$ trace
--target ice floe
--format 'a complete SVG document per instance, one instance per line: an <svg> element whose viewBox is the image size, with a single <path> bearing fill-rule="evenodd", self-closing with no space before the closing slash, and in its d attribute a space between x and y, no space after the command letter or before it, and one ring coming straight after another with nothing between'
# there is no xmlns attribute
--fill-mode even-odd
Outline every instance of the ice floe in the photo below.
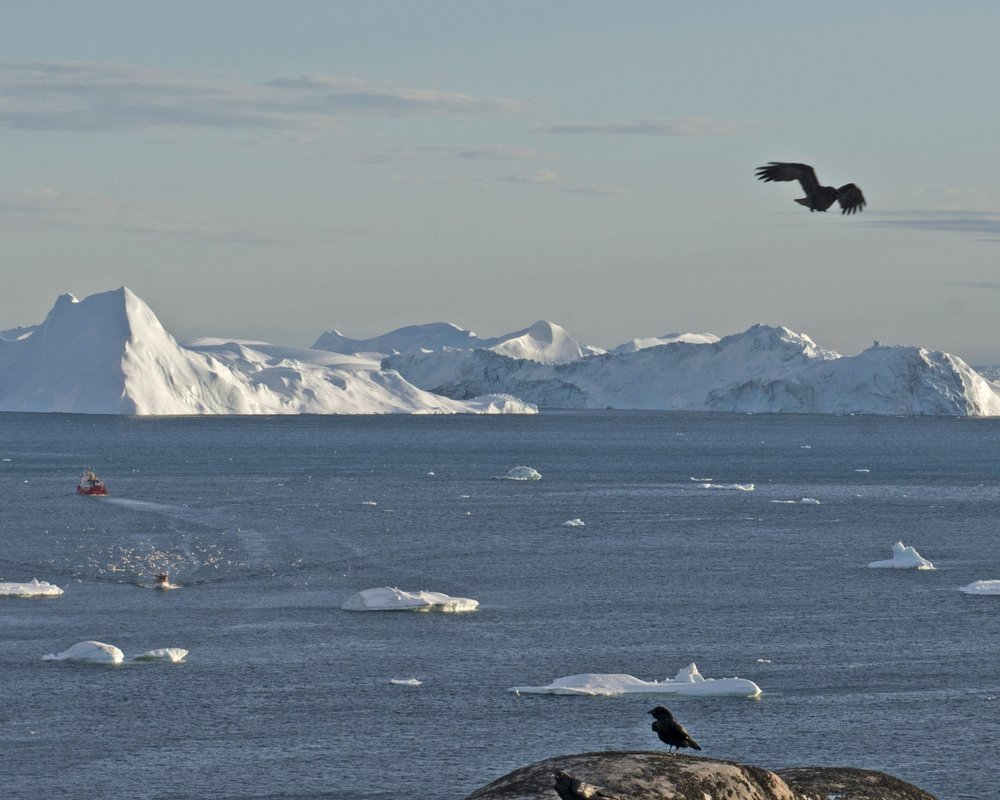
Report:
<svg viewBox="0 0 1000 800"><path fill-rule="evenodd" d="M396 679L389 679L389 683L395 685L417 687L422 685L422 682L418 678Z"/></svg>
<svg viewBox="0 0 1000 800"><path fill-rule="evenodd" d="M351 611L396 611L413 610L422 611L437 610L445 612L466 612L475 610L480 603L473 599L454 597L442 593L425 591L409 592L392 587L379 587L364 590L353 595L342 604L341 609Z"/></svg>
<svg viewBox="0 0 1000 800"><path fill-rule="evenodd" d="M585 522L579 518L575 518L567 520L563 524L563 526L570 527L581 527L585 526Z"/></svg>
<svg viewBox="0 0 1000 800"><path fill-rule="evenodd" d="M1000 580L978 580L964 586L960 587L960 591L970 594L985 595L1000 595Z"/></svg>
<svg viewBox="0 0 1000 800"><path fill-rule="evenodd" d="M877 561L867 564L871 568L906 568L922 570L933 570L934 566L931 562L925 559L911 546L906 546L899 541L892 546L892 558L888 560Z"/></svg>
<svg viewBox="0 0 1000 800"><path fill-rule="evenodd" d="M542 476L538 471L531 467L519 465L510 469L507 474L503 476L498 476L502 479L523 481L528 480L540 480Z"/></svg>
<svg viewBox="0 0 1000 800"><path fill-rule="evenodd" d="M545 686L515 686L508 690L520 694L540 694L606 696L637 693L690 695L699 696L730 696L756 698L762 693L760 687L752 681L736 677L716 679L706 679L699 672L696 664L692 662L689 666L680 670L674 678L661 681L644 681L629 674L617 673L608 674L586 673L562 677Z"/></svg>
<svg viewBox="0 0 1000 800"><path fill-rule="evenodd" d="M134 656L132 660L137 661L153 661L173 663L180 663L184 661L189 652L187 649L168 647L162 648L154 649L140 655Z"/></svg>
<svg viewBox="0 0 1000 800"><path fill-rule="evenodd" d="M124 654L120 649L112 645L96 641L82 641L57 654L50 654L43 656L43 660L72 661L80 661L93 663L120 664L124 661Z"/></svg>
<svg viewBox="0 0 1000 800"><path fill-rule="evenodd" d="M65 591L56 585L43 581L33 579L29 582L22 583L14 582L0 582L0 597L50 597L62 595Z"/></svg>

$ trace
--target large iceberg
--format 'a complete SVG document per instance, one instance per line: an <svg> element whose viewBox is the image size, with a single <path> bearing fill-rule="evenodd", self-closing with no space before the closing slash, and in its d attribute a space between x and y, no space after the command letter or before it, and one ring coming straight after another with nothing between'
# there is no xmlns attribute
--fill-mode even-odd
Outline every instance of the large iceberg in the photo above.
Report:
<svg viewBox="0 0 1000 800"><path fill-rule="evenodd" d="M629 674L615 673L610 674L586 673L562 677L545 686L514 686L508 690L520 694L540 694L606 696L626 694L676 694L688 696L730 696L756 698L762 694L760 687L752 681L736 677L716 679L706 679L699 672L696 664L692 662L689 666L680 670L672 680L655 681L644 681Z"/></svg>
<svg viewBox="0 0 1000 800"><path fill-rule="evenodd" d="M488 349L424 351L394 354L383 361L383 366L398 370L409 382L433 392L460 399L498 392L511 394L540 407L601 409L606 408L664 410L989 416L1000 416L1000 386L986 379L957 356L918 347L876 345L855 356L844 356L819 346L808 337L784 327L758 325L716 341L679 338L661 345L602 354L563 363L542 363L530 358L516 358Z"/></svg>
<svg viewBox="0 0 1000 800"><path fill-rule="evenodd" d="M538 407L717 411L1000 416L1000 387L954 355L918 347L873 347L855 356L842 356L785 327L758 325L720 339L711 334L679 334L634 340L609 352L579 343L556 323L543 320L525 329L494 338L483 338L448 323L413 326L367 340L351 339L334 330L320 336L312 348L281 346L258 341L203 339L182 346L165 330L148 306L126 287L77 300L70 295L60 296L42 324L11 330L0 337L0 411L150 414L229 414L534 413Z"/></svg>
<svg viewBox="0 0 1000 800"><path fill-rule="evenodd" d="M531 413L537 409L519 399L500 395L457 401L416 388L394 370L381 368L378 359L348 356L306 348L283 347L256 342L205 339L183 347L166 331L148 305L124 286L118 290L92 295L81 301L69 295L60 296L43 323L25 336L0 340L0 411L58 412L157 415L230 414Z"/></svg>
<svg viewBox="0 0 1000 800"><path fill-rule="evenodd" d="M0 582L0 596L15 597L48 597L59 596L64 593L61 588L48 582L33 579L29 582L24 583L10 582Z"/></svg>
<svg viewBox="0 0 1000 800"><path fill-rule="evenodd" d="M124 653L116 646L96 641L82 641L57 654L50 654L43 656L43 660L74 661L108 664L121 664L124 660Z"/></svg>
<svg viewBox="0 0 1000 800"><path fill-rule="evenodd" d="M927 570L934 570L933 564L921 556L914 547L904 545L901 541L897 541L892 547L892 559L870 562L867 566L871 568L889 568Z"/></svg>
<svg viewBox="0 0 1000 800"><path fill-rule="evenodd" d="M351 611L402 611L411 610L422 611L437 610L445 612L461 612L474 611L479 605L478 601L472 599L455 597L436 592L424 591L409 592L392 587L380 587L364 590L353 595L342 604L341 609Z"/></svg>

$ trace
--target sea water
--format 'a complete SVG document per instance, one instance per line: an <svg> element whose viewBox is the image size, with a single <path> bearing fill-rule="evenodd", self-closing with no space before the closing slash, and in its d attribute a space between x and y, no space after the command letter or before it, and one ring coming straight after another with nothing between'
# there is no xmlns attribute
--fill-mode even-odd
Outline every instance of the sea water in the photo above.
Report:
<svg viewBox="0 0 1000 800"><path fill-rule="evenodd" d="M621 412L605 411L494 417L133 418L74 415L0 414L0 581L48 580L66 589L61 598L0 598L0 783L4 797L455 799L519 766L557 755L609 749L660 749L645 711L664 700L703 746L703 755L775 768L821 764L885 770L948 800L994 797L1000 778L1000 598L959 592L970 581L1000 578L1000 420ZM519 696L508 689L584 672L631 674L644 681L667 679L694 661L706 677L744 677L763 688L759 699L627 695L616 697ZM349 612L339 606L357 591L382 586L439 592L480 601L472 613ZM41 660L86 639L107 642L126 654L121 666ZM900 540L934 563L934 571L868 569ZM107 481L108 498L78 497L75 479L89 465ZM131 657L166 646L191 651L183 663L135 662ZM538 471L540 480L503 480L518 465ZM176 591L150 589L160 570L168 570Z"/></svg>

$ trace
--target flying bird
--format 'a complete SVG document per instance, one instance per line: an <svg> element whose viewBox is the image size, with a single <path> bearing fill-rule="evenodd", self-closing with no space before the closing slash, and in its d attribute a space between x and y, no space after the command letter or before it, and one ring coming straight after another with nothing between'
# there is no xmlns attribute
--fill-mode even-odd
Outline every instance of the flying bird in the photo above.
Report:
<svg viewBox="0 0 1000 800"><path fill-rule="evenodd" d="M794 200L812 211L826 211L835 201L839 202L843 214L853 214L862 210L867 203L859 187L852 182L837 188L830 186L821 186L812 167L806 164L782 162L770 162L765 166L757 167L756 174L758 179L768 182L777 181L782 182L799 180L807 196Z"/></svg>
<svg viewBox="0 0 1000 800"><path fill-rule="evenodd" d="M651 726L652 730L657 733L660 740L668 746L668 752L672 752L682 748L692 748L700 751L702 749L682 725L675 720L671 712L665 706L657 706L648 712L655 719Z"/></svg>
<svg viewBox="0 0 1000 800"><path fill-rule="evenodd" d="M620 800L616 796L608 794L601 788L574 778L564 771L557 771L555 775L555 789L561 800Z"/></svg>

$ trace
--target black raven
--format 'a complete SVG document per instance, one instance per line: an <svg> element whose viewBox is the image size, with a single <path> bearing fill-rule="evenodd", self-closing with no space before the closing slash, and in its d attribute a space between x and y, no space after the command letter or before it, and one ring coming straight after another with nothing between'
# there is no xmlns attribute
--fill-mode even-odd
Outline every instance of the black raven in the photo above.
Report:
<svg viewBox="0 0 1000 800"><path fill-rule="evenodd" d="M853 214L862 210L867 203L859 187L852 182L837 188L830 186L821 186L812 167L802 163L770 162L765 166L758 167L756 172L758 179L768 182L775 181L791 181L798 180L806 193L806 197L795 199L797 203L807 207L812 211L826 211L835 201L839 201L843 214Z"/></svg>
<svg viewBox="0 0 1000 800"><path fill-rule="evenodd" d="M555 775L555 789L561 800L619 800L614 796L606 793L601 788L574 778L564 771L557 771Z"/></svg>
<svg viewBox="0 0 1000 800"><path fill-rule="evenodd" d="M681 724L676 721L670 711L665 706L657 706L647 713L655 717L654 721L651 726L653 730L664 744L668 745L668 753L681 748L692 748L700 751L702 749Z"/></svg>

